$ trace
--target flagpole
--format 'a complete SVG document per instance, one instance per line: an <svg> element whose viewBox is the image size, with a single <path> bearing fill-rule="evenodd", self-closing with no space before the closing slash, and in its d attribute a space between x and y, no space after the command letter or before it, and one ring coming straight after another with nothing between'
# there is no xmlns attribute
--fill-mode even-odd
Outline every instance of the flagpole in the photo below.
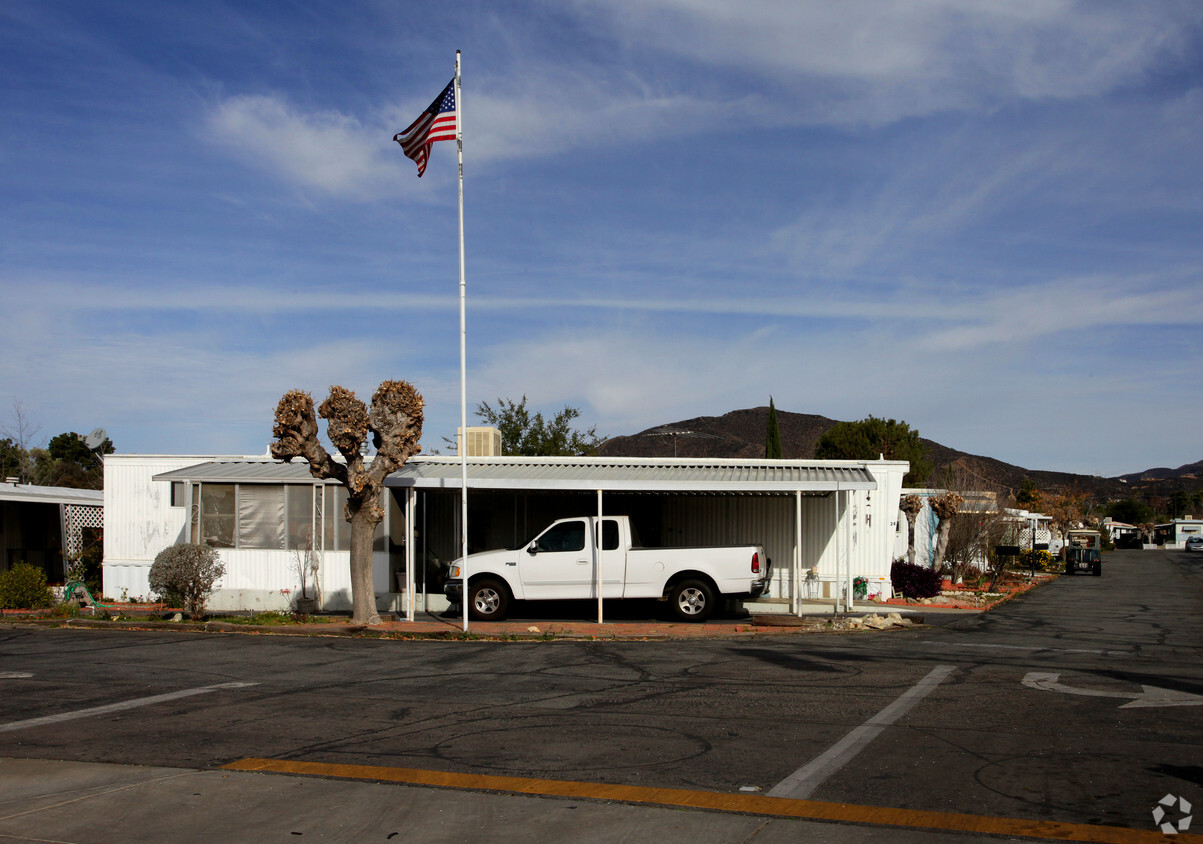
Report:
<svg viewBox="0 0 1203 844"><path fill-rule="evenodd" d="M463 631L468 631L468 400L468 324L466 303L468 298L468 276L463 254L463 102L460 98L460 50L455 51L455 143L460 162L460 522L462 534L461 574L463 578Z"/></svg>
<svg viewBox="0 0 1203 844"><path fill-rule="evenodd" d="M463 630L468 630L468 606L467 601L468 503L466 424L467 420L466 361L466 271L464 233L464 215L461 86L461 53L457 49L455 60L455 74L452 82L445 86L435 100L408 128L394 135L393 140L401 146L404 154L417 164L419 178L424 173L432 144L437 141L451 140L451 121L454 121L454 137L457 143L458 171L458 203L460 287L459 313L460 319L460 430L459 444L461 469L461 570L464 593L461 597L463 604Z"/></svg>
<svg viewBox="0 0 1203 844"><path fill-rule="evenodd" d="M455 81L456 133L459 181L458 186L459 254L460 276L459 286L460 348L460 390L461 406L459 448L461 460L461 556L463 631L468 631L469 575L467 564L468 548L468 506L466 408L466 265L465 261L462 130L463 113L461 94L461 72L460 63L461 53L457 49L455 61Z"/></svg>

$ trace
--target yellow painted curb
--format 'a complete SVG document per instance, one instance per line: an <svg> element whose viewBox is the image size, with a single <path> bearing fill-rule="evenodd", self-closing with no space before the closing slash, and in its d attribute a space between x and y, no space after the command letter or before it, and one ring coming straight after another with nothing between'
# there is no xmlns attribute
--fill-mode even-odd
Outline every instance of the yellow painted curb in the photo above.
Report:
<svg viewBox="0 0 1203 844"><path fill-rule="evenodd" d="M868 824L998 835L1008 835L1049 840L1125 844L1140 842L1164 842L1169 839L1159 831L1131 829L1120 827L983 816L943 812L868 806L773 797L753 794L731 794L677 789L489 775L454 773L417 769L248 758L222 766L224 770L294 774L370 780L428 786L681 807L799 819ZM1203 836L1185 833L1172 836L1178 843L1203 842Z"/></svg>

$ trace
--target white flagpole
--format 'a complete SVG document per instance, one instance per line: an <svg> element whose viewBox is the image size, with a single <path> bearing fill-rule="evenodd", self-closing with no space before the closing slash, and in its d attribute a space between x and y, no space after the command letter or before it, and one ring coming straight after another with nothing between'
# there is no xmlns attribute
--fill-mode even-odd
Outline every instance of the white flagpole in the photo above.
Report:
<svg viewBox="0 0 1203 844"><path fill-rule="evenodd" d="M466 421L466 269L465 259L462 132L463 111L461 93L460 51L456 50L455 63L455 82L454 91L457 120L456 129L459 181L458 189L459 209L459 251L460 279L459 286L461 409L459 446L461 461L461 558L463 630L467 631L469 626L468 611L469 598L467 561L468 551L468 503Z"/></svg>

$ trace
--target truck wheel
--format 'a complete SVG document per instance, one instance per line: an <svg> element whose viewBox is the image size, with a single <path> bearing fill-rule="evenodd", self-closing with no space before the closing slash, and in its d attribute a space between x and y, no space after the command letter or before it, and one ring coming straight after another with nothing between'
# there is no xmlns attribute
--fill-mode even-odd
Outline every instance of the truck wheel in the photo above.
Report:
<svg viewBox="0 0 1203 844"><path fill-rule="evenodd" d="M494 621L504 619L508 608L509 596L506 587L501 583L492 579L483 579L472 583L468 591L469 613L472 618L479 621Z"/></svg>
<svg viewBox="0 0 1203 844"><path fill-rule="evenodd" d="M673 613L678 619L689 622L702 622L709 618L713 612L715 604L715 598L713 590L709 584L699 579L685 579L674 585L670 595L670 603Z"/></svg>
<svg viewBox="0 0 1203 844"><path fill-rule="evenodd" d="M1096 563L1093 565L1092 574L1094 576L1101 576L1101 563Z"/></svg>

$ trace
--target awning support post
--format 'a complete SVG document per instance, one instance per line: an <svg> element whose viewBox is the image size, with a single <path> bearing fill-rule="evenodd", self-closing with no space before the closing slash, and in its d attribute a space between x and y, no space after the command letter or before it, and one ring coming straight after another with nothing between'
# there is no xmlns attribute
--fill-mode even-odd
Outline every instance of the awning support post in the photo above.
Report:
<svg viewBox="0 0 1203 844"><path fill-rule="evenodd" d="M406 526L405 553L407 608L407 620L411 622L415 621L416 598L415 591L415 574L414 565L416 557L414 543L414 533L413 524L415 516L415 503L416 491L413 487L406 489L404 518Z"/></svg>
<svg viewBox="0 0 1203 844"><path fill-rule="evenodd" d="M794 614L801 618L802 612L802 573L801 552L802 530L802 491L795 491L795 542L793 552L792 596L793 610Z"/></svg>
<svg viewBox="0 0 1203 844"><path fill-rule="evenodd" d="M603 586L604 580L602 574L602 553L604 538L603 521L603 491L599 488L596 492L597 496L597 519L594 532L594 554L596 578L597 610L597 621L599 625L604 623L603 616Z"/></svg>

